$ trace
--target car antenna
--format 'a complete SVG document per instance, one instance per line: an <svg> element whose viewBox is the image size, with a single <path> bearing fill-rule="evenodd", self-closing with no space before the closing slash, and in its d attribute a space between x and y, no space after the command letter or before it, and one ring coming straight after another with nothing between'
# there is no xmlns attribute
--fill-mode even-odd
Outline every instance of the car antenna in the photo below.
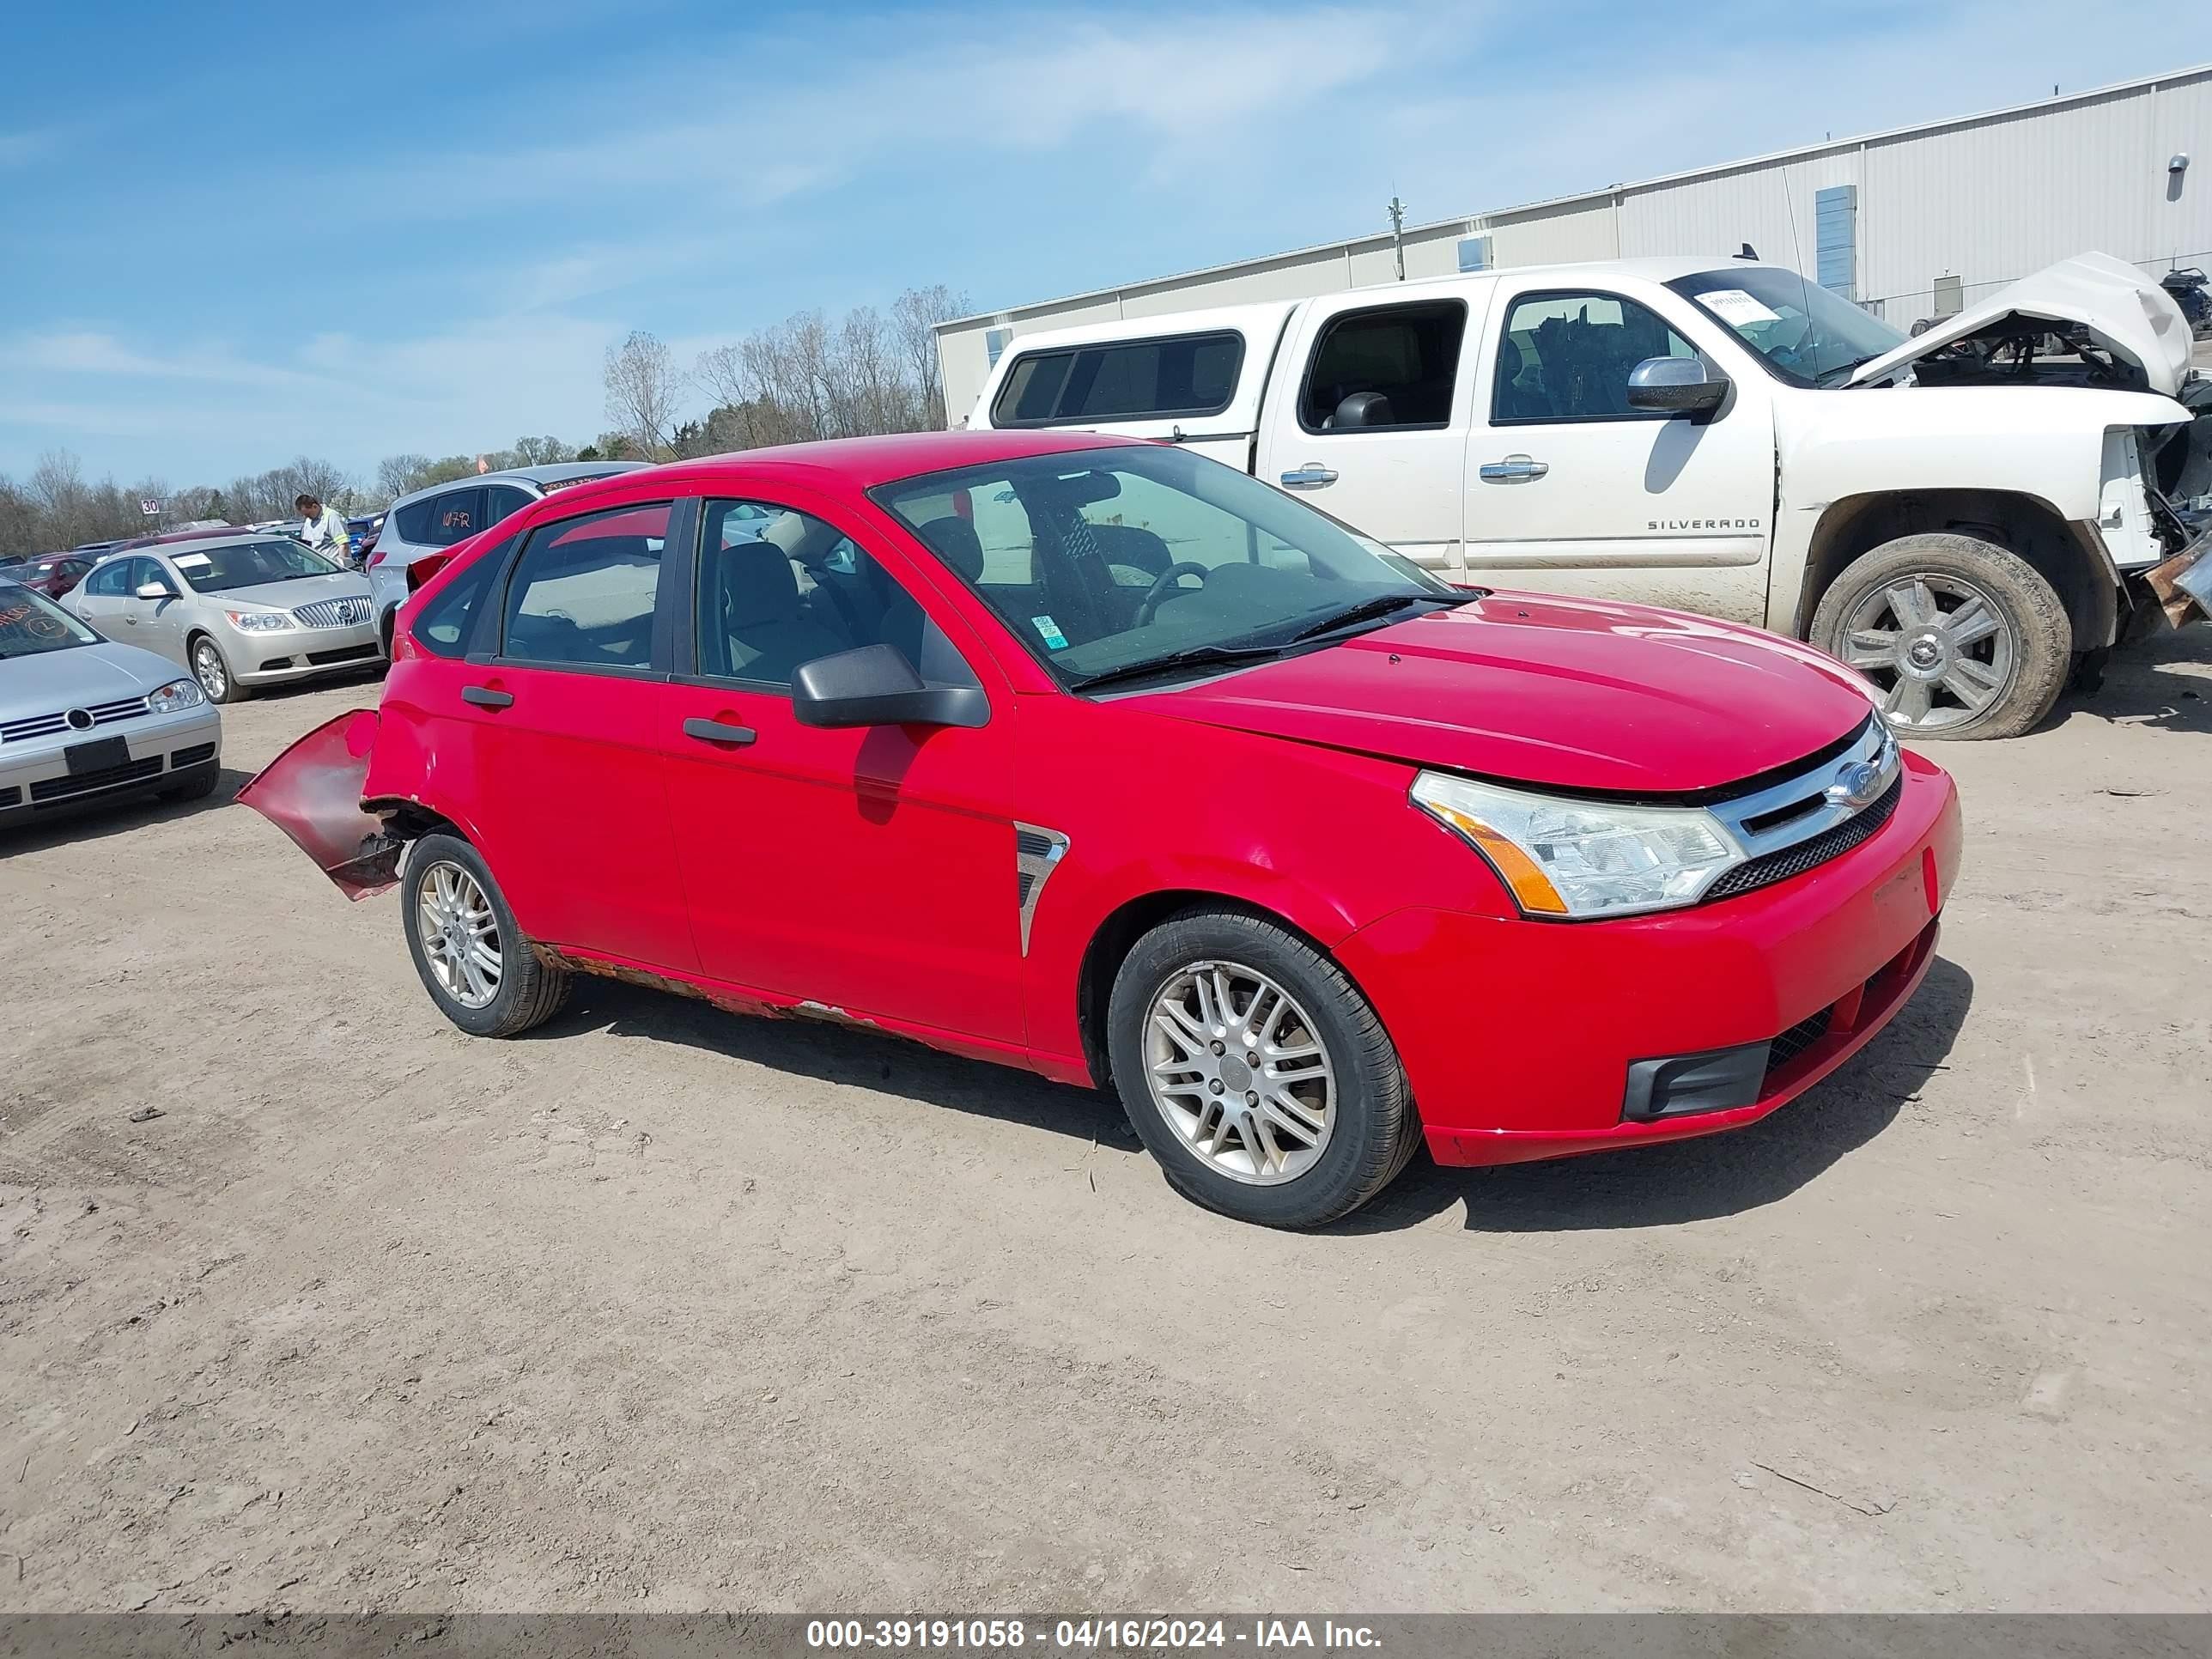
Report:
<svg viewBox="0 0 2212 1659"><path fill-rule="evenodd" d="M1747 241L1741 244L1739 251L1734 257L1739 259L1749 261L1757 261L1759 257L1751 244Z"/></svg>

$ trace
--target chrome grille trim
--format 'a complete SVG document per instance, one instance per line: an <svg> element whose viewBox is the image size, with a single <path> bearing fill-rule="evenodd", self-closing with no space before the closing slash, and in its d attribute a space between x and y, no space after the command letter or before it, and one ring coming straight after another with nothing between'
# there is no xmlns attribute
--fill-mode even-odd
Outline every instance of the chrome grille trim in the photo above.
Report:
<svg viewBox="0 0 2212 1659"><path fill-rule="evenodd" d="M313 603L295 608L291 615L303 625L313 629L328 629L362 625L370 621L371 601L366 597L349 597Z"/></svg>
<svg viewBox="0 0 2212 1659"><path fill-rule="evenodd" d="M1887 726L1874 715L1850 746L1839 754L1768 787L1707 808L1729 829L1750 859L1758 859L1815 838L1855 817L1884 796L1901 772L1902 756ZM1856 803L1830 797L1829 791L1849 769L1860 765L1874 767L1876 779L1864 799Z"/></svg>
<svg viewBox="0 0 2212 1659"><path fill-rule="evenodd" d="M1876 714L1844 750L1773 785L1707 808L1743 848L1747 859L1712 883L1700 902L1724 899L1802 873L1864 842L1887 822L1901 792L1902 756L1891 730ZM1844 793L1850 780L1864 783L1856 799ZM1783 856L1801 847L1808 852L1796 860Z"/></svg>
<svg viewBox="0 0 2212 1659"><path fill-rule="evenodd" d="M69 718L71 710L61 710L45 714L26 717L0 724L0 744L69 732L72 729ZM142 696L86 707L83 711L90 716L91 726L79 729L89 730L99 726L142 716L147 712L146 699Z"/></svg>
<svg viewBox="0 0 2212 1659"><path fill-rule="evenodd" d="M1017 885L1021 952L1024 957L1028 955L1033 917L1044 886L1070 845L1070 838L1062 832L1016 821Z"/></svg>

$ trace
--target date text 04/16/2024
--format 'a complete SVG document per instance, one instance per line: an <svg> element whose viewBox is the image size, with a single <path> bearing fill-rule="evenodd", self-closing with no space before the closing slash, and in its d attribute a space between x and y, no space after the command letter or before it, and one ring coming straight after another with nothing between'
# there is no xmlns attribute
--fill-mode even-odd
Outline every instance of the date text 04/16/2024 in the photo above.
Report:
<svg viewBox="0 0 2212 1659"><path fill-rule="evenodd" d="M941 1650L1011 1653L1033 1648L1061 1651L1183 1650L1239 1647L1257 1652L1307 1650L1374 1650L1381 1645L1376 1632L1368 1626L1328 1620L1261 1618L1232 1622L1223 1618L1092 1617L1051 1620L1013 1619L833 1619L810 1620L805 1630L806 1647L817 1650Z"/></svg>

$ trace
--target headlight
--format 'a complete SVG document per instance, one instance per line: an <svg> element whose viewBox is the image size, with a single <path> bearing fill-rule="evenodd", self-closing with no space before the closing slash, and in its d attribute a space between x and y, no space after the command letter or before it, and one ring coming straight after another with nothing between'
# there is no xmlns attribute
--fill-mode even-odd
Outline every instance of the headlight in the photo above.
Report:
<svg viewBox="0 0 2212 1659"><path fill-rule="evenodd" d="M1424 771L1410 792L1413 801L1480 850L1496 869L1525 915L1577 919L1632 915L1694 904L1720 874L1744 861L1747 855L1725 826L1700 809L1632 806L1545 796Z"/></svg>
<svg viewBox="0 0 2212 1659"><path fill-rule="evenodd" d="M226 611L225 614L233 625L242 631L257 632L278 631L294 627L293 619L287 613L271 611Z"/></svg>
<svg viewBox="0 0 2212 1659"><path fill-rule="evenodd" d="M194 679L182 678L165 685L148 696L147 705L150 714L161 714L179 711L201 705L205 700L203 690Z"/></svg>

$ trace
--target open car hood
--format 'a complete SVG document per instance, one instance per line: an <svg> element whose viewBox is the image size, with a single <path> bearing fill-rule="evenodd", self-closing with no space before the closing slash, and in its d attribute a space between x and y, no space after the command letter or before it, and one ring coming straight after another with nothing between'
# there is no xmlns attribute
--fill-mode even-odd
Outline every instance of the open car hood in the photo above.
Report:
<svg viewBox="0 0 2212 1659"><path fill-rule="evenodd" d="M2104 253L2090 252L2057 262L2003 289L1854 371L1850 384L1863 384L1894 377L1899 370L1935 351L2012 317L2081 326L2101 346L2144 374L2147 391L2175 397L2191 368L2191 339L2189 325L2172 298L2134 266Z"/></svg>

